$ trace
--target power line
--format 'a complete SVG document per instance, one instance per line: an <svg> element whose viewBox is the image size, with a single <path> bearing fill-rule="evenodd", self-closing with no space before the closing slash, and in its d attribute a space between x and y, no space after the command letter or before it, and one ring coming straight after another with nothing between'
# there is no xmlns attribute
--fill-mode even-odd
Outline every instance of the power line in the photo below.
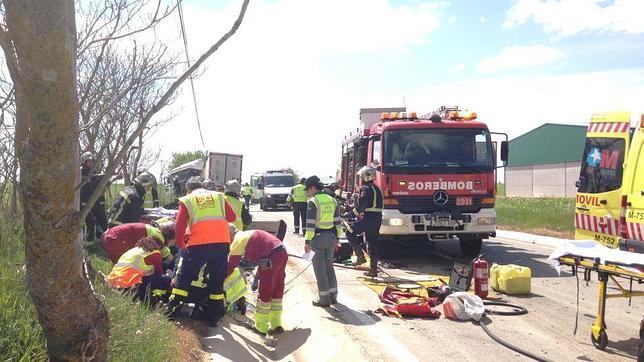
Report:
<svg viewBox="0 0 644 362"><path fill-rule="evenodd" d="M178 11L180 22L182 36L183 40L187 66L190 69L191 65L189 54L183 14L181 0L178 3ZM205 149L205 144L203 135L200 123L200 119L199 115L195 89L192 73L189 77L192 92L193 102L196 118L197 124L202 145Z"/></svg>

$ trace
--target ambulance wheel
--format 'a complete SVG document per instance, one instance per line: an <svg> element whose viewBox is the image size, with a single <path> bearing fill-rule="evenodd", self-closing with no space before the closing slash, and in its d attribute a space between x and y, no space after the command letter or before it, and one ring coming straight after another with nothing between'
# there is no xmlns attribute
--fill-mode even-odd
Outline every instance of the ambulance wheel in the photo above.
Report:
<svg viewBox="0 0 644 362"><path fill-rule="evenodd" d="M475 257L479 255L482 247L482 238L465 238L459 238L460 248L464 256L469 257Z"/></svg>
<svg viewBox="0 0 644 362"><path fill-rule="evenodd" d="M604 351L607 346L608 342L608 338L606 332L603 330L601 330L599 336L599 337L597 341L591 331L591 339L592 343L596 349Z"/></svg>

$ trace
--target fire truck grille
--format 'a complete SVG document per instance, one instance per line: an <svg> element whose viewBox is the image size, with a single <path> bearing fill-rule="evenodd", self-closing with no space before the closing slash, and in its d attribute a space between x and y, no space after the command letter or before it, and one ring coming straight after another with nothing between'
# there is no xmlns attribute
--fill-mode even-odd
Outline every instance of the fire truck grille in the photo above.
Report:
<svg viewBox="0 0 644 362"><path fill-rule="evenodd" d="M481 202L482 196L472 196L472 205L464 206L456 206L456 197L450 196L446 204L444 205L437 205L434 201L433 196L429 196L425 197L398 197L400 213L409 214L418 213L427 214L440 211L452 211L466 213L475 213L481 210Z"/></svg>

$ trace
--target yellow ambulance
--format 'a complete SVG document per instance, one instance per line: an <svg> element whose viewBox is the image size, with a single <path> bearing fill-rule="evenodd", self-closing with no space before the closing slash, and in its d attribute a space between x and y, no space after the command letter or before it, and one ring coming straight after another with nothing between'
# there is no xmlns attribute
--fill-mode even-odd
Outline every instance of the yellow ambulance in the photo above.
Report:
<svg viewBox="0 0 644 362"><path fill-rule="evenodd" d="M632 246L642 242L644 234L644 117L633 132L630 126L632 116L627 112L594 113L587 128L587 134L581 166L580 177L576 184L577 188L575 218L575 239L591 239L613 248L619 247L620 239Z"/></svg>

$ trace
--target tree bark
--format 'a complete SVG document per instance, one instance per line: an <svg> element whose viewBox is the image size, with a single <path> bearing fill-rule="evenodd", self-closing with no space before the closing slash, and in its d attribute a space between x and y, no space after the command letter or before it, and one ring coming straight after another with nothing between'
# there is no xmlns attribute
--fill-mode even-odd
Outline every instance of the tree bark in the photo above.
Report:
<svg viewBox="0 0 644 362"><path fill-rule="evenodd" d="M53 361L107 360L108 318L105 308L93 292L83 269L81 226L78 213L79 203L75 186L79 183L78 114L79 109L76 86L76 38L74 0L4 0L7 31L3 40L3 49L14 52L15 64L8 64L16 88L17 134L21 135L17 150L20 163L20 188L26 237L25 257L27 269L27 285L35 305L46 340L49 357ZM5 39L9 39L11 43L9 48ZM11 57L7 56L7 63L11 62Z"/></svg>

